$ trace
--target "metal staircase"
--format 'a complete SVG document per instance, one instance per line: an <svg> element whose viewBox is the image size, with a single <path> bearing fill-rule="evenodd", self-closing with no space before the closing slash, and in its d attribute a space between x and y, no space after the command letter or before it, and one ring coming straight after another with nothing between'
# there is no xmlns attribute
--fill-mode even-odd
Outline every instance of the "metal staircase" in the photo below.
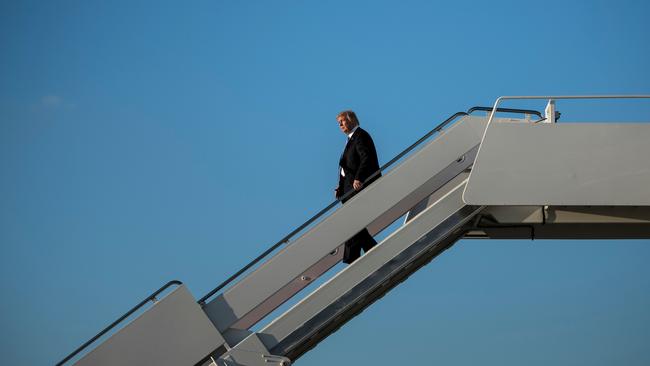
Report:
<svg viewBox="0 0 650 366"><path fill-rule="evenodd" d="M76 365L213 365L226 366L289 365L410 275L462 238L650 238L650 144L650 125L618 123L595 125L585 124L554 123L557 113L552 109L552 119L536 111L498 108L499 101L524 97L502 97L491 108L479 107L454 114L381 168L383 176L341 206L333 202L249 264L197 301L180 282L173 280L56 365L76 359ZM342 243L365 227L373 236L379 233L404 216L403 224L363 256L308 293L302 290L339 263L342 257ZM155 304L90 351L86 348L154 298ZM300 298L296 304L254 332L250 329L295 295ZM523 118L495 117L496 112L522 114ZM178 286L159 301L155 298L173 284ZM525 97L559 100L570 97ZM476 111L488 111L489 116L476 116Z"/></svg>

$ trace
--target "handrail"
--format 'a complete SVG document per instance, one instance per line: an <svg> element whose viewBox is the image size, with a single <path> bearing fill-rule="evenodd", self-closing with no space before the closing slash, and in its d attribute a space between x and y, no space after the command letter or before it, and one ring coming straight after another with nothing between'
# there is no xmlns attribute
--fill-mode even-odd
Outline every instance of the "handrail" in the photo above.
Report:
<svg viewBox="0 0 650 366"><path fill-rule="evenodd" d="M498 106L502 100L528 100L537 99L541 100L572 99L650 99L650 95L591 95L569 96L502 96L497 98L491 112L479 146L479 150L477 152L477 157L480 156L481 149L490 125L494 119L495 111L499 110ZM473 172L470 172L470 180Z"/></svg>
<svg viewBox="0 0 650 366"><path fill-rule="evenodd" d="M497 112L510 113L519 113L536 115L540 118L543 118L541 113L539 111L533 110L521 109L501 108L497 108ZM470 108L466 113L471 114L475 111L485 111L489 112L493 111L493 107L481 107L478 106Z"/></svg>
<svg viewBox="0 0 650 366"><path fill-rule="evenodd" d="M83 344L70 354L61 361L54 366L61 366L74 357L88 346L94 342L113 328L131 315L140 308L150 301L157 301L156 295L158 295L169 287L173 285L182 285L182 282L177 280L172 280L164 285L159 289L150 295L134 307L111 324L105 328L95 336L88 341Z"/></svg>
<svg viewBox="0 0 650 366"><path fill-rule="evenodd" d="M563 99L650 99L650 95L590 95L568 96L502 96L497 98L492 109L492 111L488 120L487 125L482 138L481 143L482 144L489 127L493 120L495 114L495 110L498 111L498 106L501 101L506 100L517 100L540 99L548 100ZM480 153L480 146L479 151Z"/></svg>
<svg viewBox="0 0 650 366"><path fill-rule="evenodd" d="M296 234L324 215L328 211L337 205L339 201L345 200L355 194L355 191L348 191L345 195L331 203L283 238L227 279L197 301L203 307L207 300L257 263L280 246L286 243ZM411 151L435 133L440 131L448 124L460 116L468 115L475 110L483 110L490 107L474 107L466 112L458 112L454 114L441 123L403 151L396 156L365 180L364 183L371 181L393 164ZM541 116L540 112L525 110L517 110L517 113L527 113L536 114Z"/></svg>

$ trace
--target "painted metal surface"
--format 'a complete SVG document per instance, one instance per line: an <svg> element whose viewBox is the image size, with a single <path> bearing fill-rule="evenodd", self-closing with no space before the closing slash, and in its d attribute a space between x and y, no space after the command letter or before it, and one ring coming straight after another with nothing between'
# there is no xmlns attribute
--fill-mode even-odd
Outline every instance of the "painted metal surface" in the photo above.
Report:
<svg viewBox="0 0 650 366"><path fill-rule="evenodd" d="M405 216L404 220L404 224L408 223L408 222L434 204L443 196L448 192L443 185L443 187L421 201L416 205L409 210ZM447 183L446 185L451 185L455 186L460 184L468 179L469 175L469 171L463 171Z"/></svg>
<svg viewBox="0 0 650 366"><path fill-rule="evenodd" d="M417 201L430 192L435 193L422 201L434 202L442 195L440 187L444 186L450 181L463 181L462 177L469 174L464 172L473 162L478 149L478 145L473 148L460 159L455 160L420 187L403 198L399 203L382 214L366 227L370 234L374 236L407 212ZM341 260L343 255L343 246L341 245L305 271L270 297L261 303L231 326L223 333L225 338L230 342L231 329L247 329L270 313L279 306L318 278Z"/></svg>
<svg viewBox="0 0 650 366"><path fill-rule="evenodd" d="M258 334L251 334L234 348L230 349L224 354L214 361L217 366L291 366L291 361L287 358L270 354L268 350L260 340Z"/></svg>
<svg viewBox="0 0 650 366"><path fill-rule="evenodd" d="M260 304L230 327L223 335L230 341L230 336L231 330L240 330L249 328L297 293L310 284L319 277L342 260L344 252L344 246L342 245L329 253L323 258L273 295Z"/></svg>
<svg viewBox="0 0 650 366"><path fill-rule="evenodd" d="M619 123L615 124L593 123L572 123L540 124L497 122L491 124L486 133L464 194L465 203L476 205L510 205L643 206L650 205L650 132L650 123Z"/></svg>
<svg viewBox="0 0 650 366"><path fill-rule="evenodd" d="M360 300L368 292L379 286L402 269L416 257L427 250L428 246L442 239L468 218L458 218L450 225L446 225L443 230L436 231L434 236L436 240L428 240L424 247L412 246L465 206L461 198L465 182L461 184L453 187L445 195L406 225L402 227L323 285L260 331L260 336L268 348L272 349L300 328L308 324L299 337L288 343L295 343L306 337L346 308ZM313 319L335 303L336 310L324 319L318 325L313 323ZM354 296L349 296L343 301L343 296L356 288Z"/></svg>
<svg viewBox="0 0 650 366"><path fill-rule="evenodd" d="M353 235L376 220L387 211L397 205L432 179L436 174L477 145L483 133L486 118L469 116L443 132L435 139L408 158L402 163L354 197L328 217L300 237L254 271L206 305L204 309L215 325L222 331L230 327L307 270ZM410 197L414 204L428 196L432 192L420 192L421 197Z"/></svg>
<svg viewBox="0 0 650 366"><path fill-rule="evenodd" d="M75 365L80 366L135 366L150 365L163 366L194 365L222 344L224 340L198 305L185 286L181 285L149 309L78 361Z"/></svg>

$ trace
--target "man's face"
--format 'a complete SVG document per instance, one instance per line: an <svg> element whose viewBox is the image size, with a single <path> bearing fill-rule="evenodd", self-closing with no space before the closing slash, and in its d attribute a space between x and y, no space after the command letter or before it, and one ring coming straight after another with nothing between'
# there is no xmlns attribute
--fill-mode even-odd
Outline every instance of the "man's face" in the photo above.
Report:
<svg viewBox="0 0 650 366"><path fill-rule="evenodd" d="M343 133L348 134L350 133L355 126L354 124L346 119L345 116L340 116L336 118L338 119L337 120L340 128Z"/></svg>

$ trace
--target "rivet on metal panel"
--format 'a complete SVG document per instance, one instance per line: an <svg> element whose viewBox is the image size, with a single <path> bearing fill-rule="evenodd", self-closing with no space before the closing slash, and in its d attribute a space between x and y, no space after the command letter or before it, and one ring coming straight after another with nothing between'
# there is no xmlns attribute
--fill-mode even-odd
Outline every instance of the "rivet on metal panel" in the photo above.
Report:
<svg viewBox="0 0 650 366"><path fill-rule="evenodd" d="M337 248L335 249L328 254L332 255L336 255L338 253L339 249L340 248Z"/></svg>
<svg viewBox="0 0 650 366"><path fill-rule="evenodd" d="M457 158L456 162L458 163L462 163L465 160L466 156L464 155L462 156L458 158Z"/></svg>
<svg viewBox="0 0 650 366"><path fill-rule="evenodd" d="M301 275L301 280L306 281L310 281L311 279L310 277L303 275L302 277Z"/></svg>

